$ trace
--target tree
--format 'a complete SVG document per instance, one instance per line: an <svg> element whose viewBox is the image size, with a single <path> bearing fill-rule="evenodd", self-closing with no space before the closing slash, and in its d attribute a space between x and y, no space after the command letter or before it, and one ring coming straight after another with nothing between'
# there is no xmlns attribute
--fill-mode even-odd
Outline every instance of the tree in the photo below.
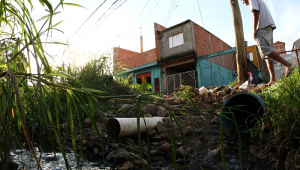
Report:
<svg viewBox="0 0 300 170"><path fill-rule="evenodd" d="M245 43L243 30L242 19L240 10L238 0L230 0L230 2L232 10L234 24L236 48L237 69L238 75L238 82L241 83L242 83L248 79L247 76L247 60L246 56Z"/></svg>

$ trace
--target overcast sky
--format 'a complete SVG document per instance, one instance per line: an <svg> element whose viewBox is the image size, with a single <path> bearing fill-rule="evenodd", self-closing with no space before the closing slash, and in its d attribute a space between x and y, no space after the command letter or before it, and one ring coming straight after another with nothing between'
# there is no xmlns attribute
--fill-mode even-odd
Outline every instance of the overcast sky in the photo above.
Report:
<svg viewBox="0 0 300 170"><path fill-rule="evenodd" d="M155 48L154 33L154 22L169 27L189 19L206 29L233 47L235 46L233 22L230 4L230 0L147 0L105 0L85 0L73 0L69 2L80 4L84 8L69 6L64 6L64 9L60 8L57 10L62 12L54 16L54 23L64 20L57 28L63 31L63 34L54 30L52 40L63 42L68 42L70 45L66 52L63 60L74 60L69 52L83 53L84 52L101 54L111 50L113 46L119 46L126 49L138 52L140 51L140 35L142 34L144 38L144 51ZM300 0L264 0L269 8L275 22L277 28L274 32L274 42L278 41L282 41L286 43L286 50L291 50L294 41L300 38L300 24L299 20L300 12L299 8L300 4ZM252 37L253 31L253 21L249 6L245 6L239 1L243 22L245 38L249 45L254 45L254 41ZM48 45L46 49L48 53L54 56L54 60L59 65L62 59L63 47L56 45ZM48 13L37 4L35 6L34 13L35 21ZM53 7L58 4L59 0L51 0ZM76 62L81 63L85 60L76 58ZM37 25L42 25L45 20L37 22ZM170 12L173 3L176 7ZM201 17L199 7L201 8L202 20Z"/></svg>

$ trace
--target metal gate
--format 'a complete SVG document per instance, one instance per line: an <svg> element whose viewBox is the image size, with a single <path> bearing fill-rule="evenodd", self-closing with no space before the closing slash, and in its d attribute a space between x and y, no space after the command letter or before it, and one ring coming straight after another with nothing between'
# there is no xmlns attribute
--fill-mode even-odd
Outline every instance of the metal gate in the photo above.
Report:
<svg viewBox="0 0 300 170"><path fill-rule="evenodd" d="M235 51L234 52L226 54L212 57L203 59L200 60L199 65L200 67L201 85L202 86L208 87L213 86L227 85L234 80L236 75L234 74L237 72Z"/></svg>
<svg viewBox="0 0 300 170"><path fill-rule="evenodd" d="M167 91L172 91L167 93L168 95L172 94L174 90L178 89L180 86L181 85L187 85L196 87L196 79L195 70L191 70L193 71L184 72L167 76L166 77L167 83L166 85Z"/></svg>

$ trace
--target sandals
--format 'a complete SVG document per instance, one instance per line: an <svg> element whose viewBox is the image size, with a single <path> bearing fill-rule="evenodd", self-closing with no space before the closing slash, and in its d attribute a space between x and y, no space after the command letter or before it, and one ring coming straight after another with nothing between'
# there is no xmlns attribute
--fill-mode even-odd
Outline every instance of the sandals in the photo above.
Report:
<svg viewBox="0 0 300 170"><path fill-rule="evenodd" d="M285 77L286 77L290 76L293 70L291 66L286 72Z"/></svg>

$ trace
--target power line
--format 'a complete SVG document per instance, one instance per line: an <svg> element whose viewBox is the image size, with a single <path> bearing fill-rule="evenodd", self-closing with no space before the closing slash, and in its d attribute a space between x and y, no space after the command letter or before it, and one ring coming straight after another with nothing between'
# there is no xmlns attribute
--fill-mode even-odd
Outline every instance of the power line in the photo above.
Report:
<svg viewBox="0 0 300 170"><path fill-rule="evenodd" d="M96 28L106 19L114 12L126 2L128 0L124 0L126 1L123 1L123 3L116 7L116 9L112 12L105 18L103 18L105 19L101 21L93 30L89 32L89 34L82 39L79 44L83 42L84 42L85 39L94 31L95 31ZM103 17L108 10L100 17L100 18L97 22ZM112 4L114 4L119 0L117 0ZM112 5L111 7L108 9L111 9Z"/></svg>
<svg viewBox="0 0 300 170"><path fill-rule="evenodd" d="M117 0L115 0L113 3L104 13L97 21L94 25L102 19L102 16L103 18L106 14L108 10L109 11L116 3L117 2L119 1Z"/></svg>
<svg viewBox="0 0 300 170"><path fill-rule="evenodd" d="M173 6L174 5L175 5L176 0L173 0L171 4L170 8L167 14L167 16L164 23L164 26L166 26L167 21L172 10Z"/></svg>
<svg viewBox="0 0 300 170"><path fill-rule="evenodd" d="M142 26L151 14L159 3L161 1L159 0L152 10L151 11L144 21L141 25Z"/></svg>
<svg viewBox="0 0 300 170"><path fill-rule="evenodd" d="M135 21L132 25L132 26L128 32L127 32L126 36L127 36L129 32L130 32L135 23L138 19L143 11L147 5L149 1L150 0L148 0L144 7L138 16Z"/></svg>
<svg viewBox="0 0 300 170"><path fill-rule="evenodd" d="M84 22L77 30L72 36L70 39L70 41L73 37L84 25L94 14L107 0L105 0L97 7L96 11L95 9L94 11Z"/></svg>
<svg viewBox="0 0 300 170"><path fill-rule="evenodd" d="M179 1L180 0L178 0L175 6L175 3L173 9L174 10L172 10L166 23L167 25L168 22L175 10Z"/></svg>
<svg viewBox="0 0 300 170"><path fill-rule="evenodd" d="M124 0L126 1L122 1L124 2L115 9L114 10L114 11L109 14L100 24L106 19L113 13L127 1L128 0Z"/></svg>
<svg viewBox="0 0 300 170"><path fill-rule="evenodd" d="M203 27L204 29L204 25L203 21L200 7L199 0L197 0L200 14L202 22Z"/></svg>

